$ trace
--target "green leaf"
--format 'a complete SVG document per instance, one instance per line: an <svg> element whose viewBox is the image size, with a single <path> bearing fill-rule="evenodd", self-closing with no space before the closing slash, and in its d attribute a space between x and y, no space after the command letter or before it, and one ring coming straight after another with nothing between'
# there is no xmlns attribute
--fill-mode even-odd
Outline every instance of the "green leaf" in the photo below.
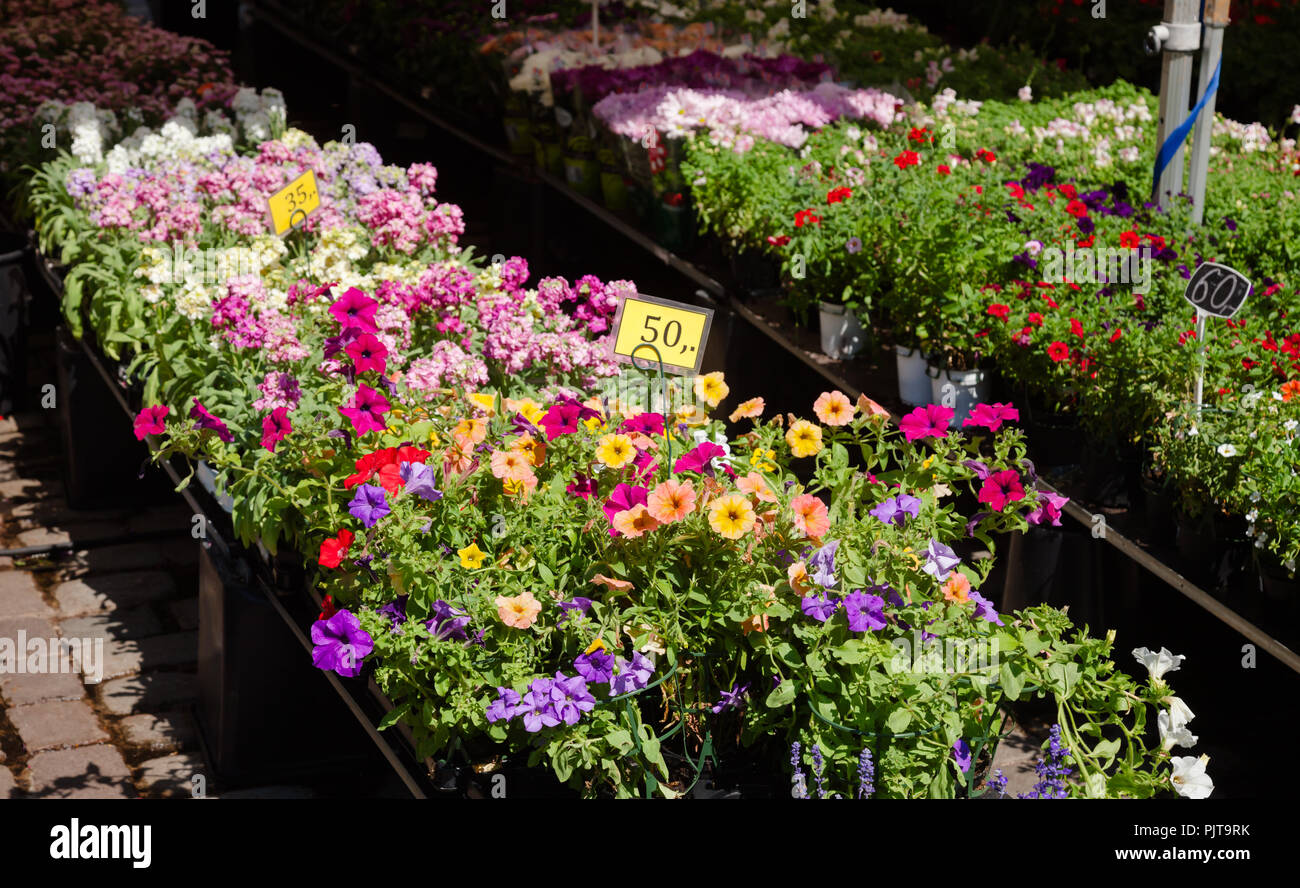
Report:
<svg viewBox="0 0 1300 888"><path fill-rule="evenodd" d="M796 692L795 683L790 679L786 679L769 693L766 699L766 705L770 708L780 708L788 705L793 701Z"/></svg>
<svg viewBox="0 0 1300 888"><path fill-rule="evenodd" d="M377 729L381 731L386 729L397 723L410 712L411 707L411 703L404 703L389 711L378 724Z"/></svg>
<svg viewBox="0 0 1300 888"><path fill-rule="evenodd" d="M1025 684L1024 669L1008 661L1003 661L1000 667L999 674L1000 685L1008 699L1015 700L1019 699Z"/></svg>
<svg viewBox="0 0 1300 888"><path fill-rule="evenodd" d="M904 732L911 723L912 719L912 715L907 709L899 708L892 711L886 720L886 726L891 733L899 733Z"/></svg>

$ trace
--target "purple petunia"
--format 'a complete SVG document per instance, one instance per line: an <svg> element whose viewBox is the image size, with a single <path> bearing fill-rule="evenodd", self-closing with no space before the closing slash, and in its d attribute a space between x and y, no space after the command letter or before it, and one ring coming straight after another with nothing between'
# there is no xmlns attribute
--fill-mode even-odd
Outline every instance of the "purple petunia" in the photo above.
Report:
<svg viewBox="0 0 1300 888"><path fill-rule="evenodd" d="M972 756L970 748L967 742L963 739L958 739L953 745L952 752L958 768L965 774L970 770Z"/></svg>
<svg viewBox="0 0 1300 888"><path fill-rule="evenodd" d="M951 547L932 539L927 548L926 562L922 569L926 573L934 577L940 582L946 580L951 570L960 563L960 559Z"/></svg>
<svg viewBox="0 0 1300 888"><path fill-rule="evenodd" d="M809 561L809 565L813 570L812 580L823 588L830 589L835 585L836 579L834 575L835 557L840 541L835 540L828 542L813 553Z"/></svg>
<svg viewBox="0 0 1300 888"><path fill-rule="evenodd" d="M608 684L613 676L614 656L602 650L598 650L580 655L574 660L574 666L579 675L592 684Z"/></svg>
<svg viewBox="0 0 1300 888"><path fill-rule="evenodd" d="M973 590L968 593L968 597L975 604L974 617L981 618L1000 626L1005 625L1001 619L992 602L985 598L978 592Z"/></svg>
<svg viewBox="0 0 1300 888"><path fill-rule="evenodd" d="M373 485L361 485L349 505L349 512L367 528L372 528L381 518L390 513L391 509L387 503L385 490L381 487Z"/></svg>
<svg viewBox="0 0 1300 888"><path fill-rule="evenodd" d="M232 443L233 436L224 422L213 415L201 404L197 398L193 398L193 404L190 414L191 418L195 420L195 428L215 431L220 440L226 443Z"/></svg>
<svg viewBox="0 0 1300 888"><path fill-rule="evenodd" d="M749 683L735 684L730 691L723 692L721 699L710 709L715 715L732 709L739 708L748 692L750 687Z"/></svg>
<svg viewBox="0 0 1300 888"><path fill-rule="evenodd" d="M401 462L399 473L407 491L428 501L438 501L444 494L435 487L436 473L433 467L420 463Z"/></svg>
<svg viewBox="0 0 1300 888"><path fill-rule="evenodd" d="M396 600L385 605L379 608L377 612L381 615L387 616L390 620L392 629L396 629L407 621L406 607L407 599L407 595L400 595Z"/></svg>
<svg viewBox="0 0 1300 888"><path fill-rule="evenodd" d="M576 724L580 720L582 713L591 711L596 705L595 698L588 692L585 679L579 676L567 677L557 672L550 689L551 706L556 716L564 723L570 725Z"/></svg>
<svg viewBox="0 0 1300 888"><path fill-rule="evenodd" d="M825 597L803 597L801 601L801 609L804 614L820 622L826 622L833 615L840 605L841 600L832 596Z"/></svg>
<svg viewBox="0 0 1300 888"><path fill-rule="evenodd" d="M887 625L883 610L886 601L880 596L856 590L844 598L844 606L850 630L857 632L878 631Z"/></svg>
<svg viewBox="0 0 1300 888"><path fill-rule="evenodd" d="M653 664L643 655L639 652L635 652L631 661L625 661L621 658L616 658L617 673L610 682L610 696L617 696L643 689L648 684L654 669Z"/></svg>
<svg viewBox="0 0 1300 888"><path fill-rule="evenodd" d="M907 517L916 518L919 514L921 503L919 499L906 494L899 494L883 501L870 511L871 515L878 518L882 523L901 526Z"/></svg>
<svg viewBox="0 0 1300 888"><path fill-rule="evenodd" d="M432 609L432 615L424 624L434 639L450 639L464 640L468 637L465 629L470 621L469 615L464 611L453 607L446 601L439 599L434 602Z"/></svg>
<svg viewBox="0 0 1300 888"><path fill-rule="evenodd" d="M521 699L520 694L512 689L504 687L498 687L498 699L492 702L486 710L486 718L489 723L512 719L518 710Z"/></svg>
<svg viewBox="0 0 1300 888"><path fill-rule="evenodd" d="M373 638L361 628L358 617L346 609L340 609L327 620L318 620L311 627L310 636L314 646L312 656L313 664L319 669L333 671L344 677L355 677L361 672L361 662L374 648Z"/></svg>

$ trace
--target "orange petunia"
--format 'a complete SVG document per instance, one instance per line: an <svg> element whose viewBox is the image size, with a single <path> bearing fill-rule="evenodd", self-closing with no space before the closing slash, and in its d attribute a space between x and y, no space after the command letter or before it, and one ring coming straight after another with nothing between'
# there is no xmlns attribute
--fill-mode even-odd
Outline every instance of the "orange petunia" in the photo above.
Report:
<svg viewBox="0 0 1300 888"><path fill-rule="evenodd" d="M656 520L663 523L672 523L683 519L695 510L696 502L696 493L691 481L679 482L673 478L660 483L649 495L647 505L650 515Z"/></svg>
<svg viewBox="0 0 1300 888"><path fill-rule="evenodd" d="M761 397L757 397L742 402L729 416L729 420L734 423L742 419L749 419L761 416L765 408L765 400Z"/></svg>
<svg viewBox="0 0 1300 888"><path fill-rule="evenodd" d="M460 421L453 429L453 436L458 442L465 441L472 445L481 444L487 437L487 424L483 419L468 418Z"/></svg>
<svg viewBox="0 0 1300 888"><path fill-rule="evenodd" d="M794 515L794 526L807 537L820 538L829 531L830 525L827 507L821 499L811 494L802 494L792 500L791 505Z"/></svg>
<svg viewBox="0 0 1300 888"><path fill-rule="evenodd" d="M1300 381L1293 380L1285 383L1281 386L1281 392L1283 401L1288 402L1300 394Z"/></svg>
<svg viewBox="0 0 1300 888"><path fill-rule="evenodd" d="M790 565L787 572L788 581L791 587L796 593L805 594L809 587L809 578L805 562L799 561Z"/></svg>
<svg viewBox="0 0 1300 888"><path fill-rule="evenodd" d="M846 425L852 421L855 412L854 407L846 395L837 390L833 392L823 392L814 403L814 412L822 423L834 427Z"/></svg>
<svg viewBox="0 0 1300 888"><path fill-rule="evenodd" d="M498 608L498 614L503 623L511 628L526 629L532 626L541 610L541 604L530 591L525 591L519 595L511 597L497 596L495 602Z"/></svg>
<svg viewBox="0 0 1300 888"><path fill-rule="evenodd" d="M777 499L764 478L758 472L751 472L744 476L737 478L736 483L739 490L748 495L754 496L761 502L776 503Z"/></svg>
<svg viewBox="0 0 1300 888"><path fill-rule="evenodd" d="M647 509L644 504L637 504L634 508L618 512L613 519L613 526L621 534L627 537L635 538L658 527L660 523Z"/></svg>
<svg viewBox="0 0 1300 888"><path fill-rule="evenodd" d="M633 584L629 581L609 577L598 573L591 580L592 583L604 586L612 591L620 592L629 590L633 588ZM591 653L589 648L588 653Z"/></svg>
<svg viewBox="0 0 1300 888"><path fill-rule="evenodd" d="M859 396L857 403L858 410L869 417L882 416L888 417L889 411L885 408L864 394Z"/></svg>
<svg viewBox="0 0 1300 888"><path fill-rule="evenodd" d="M491 470L494 477L504 480L519 482L523 482L534 473L530 461L526 455L518 451L501 451L497 450L492 452L490 459Z"/></svg>
<svg viewBox="0 0 1300 888"><path fill-rule="evenodd" d="M971 590L970 580L962 573L954 571L943 586L944 598L949 601L963 604L969 601L969 594Z"/></svg>

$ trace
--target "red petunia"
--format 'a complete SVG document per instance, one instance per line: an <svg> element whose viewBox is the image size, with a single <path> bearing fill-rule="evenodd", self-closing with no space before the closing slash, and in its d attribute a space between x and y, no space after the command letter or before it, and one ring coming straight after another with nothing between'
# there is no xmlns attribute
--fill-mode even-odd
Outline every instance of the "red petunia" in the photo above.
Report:
<svg viewBox="0 0 1300 888"><path fill-rule="evenodd" d="M1140 244L1140 238L1136 231L1125 231L1120 234L1119 238L1121 247L1126 248L1137 248Z"/></svg>
<svg viewBox="0 0 1300 888"><path fill-rule="evenodd" d="M1088 208L1083 202L1077 199L1071 199L1064 210L1069 214L1078 218L1088 215Z"/></svg>
<svg viewBox="0 0 1300 888"><path fill-rule="evenodd" d="M1054 341L1048 347L1047 351L1048 355L1053 361L1058 363L1066 359L1069 354L1069 348L1064 342L1058 341Z"/></svg>
<svg viewBox="0 0 1300 888"><path fill-rule="evenodd" d="M951 169L948 165L944 164L940 164L937 168L938 174L947 176L951 174Z"/></svg>
<svg viewBox="0 0 1300 888"><path fill-rule="evenodd" d="M1009 319L1010 308L1008 305L995 303L988 307L987 312L990 316L996 317L1005 322Z"/></svg>
<svg viewBox="0 0 1300 888"><path fill-rule="evenodd" d="M322 610L318 617L318 621L323 621L333 618L337 612L337 608L332 598L332 595L326 594L322 600Z"/></svg>
<svg viewBox="0 0 1300 888"><path fill-rule="evenodd" d="M913 127L909 132L908 137L910 141L922 144L932 140L928 129L924 128L919 128Z"/></svg>
<svg viewBox="0 0 1300 888"><path fill-rule="evenodd" d="M320 565L329 568L337 568L340 564L343 557L347 552L354 538L353 532L347 529L341 529L335 537L327 539L321 543L319 558Z"/></svg>
<svg viewBox="0 0 1300 888"><path fill-rule="evenodd" d="M1091 234L1087 237L1076 241L1077 245L1082 248L1089 248L1093 246L1095 242L1095 234Z"/></svg>
<svg viewBox="0 0 1300 888"><path fill-rule="evenodd" d="M1042 314L1037 312L1033 312L1028 315L1027 322L1035 326L1042 326L1044 322L1044 318Z"/></svg>
<svg viewBox="0 0 1300 888"><path fill-rule="evenodd" d="M1110 342L1113 343L1120 339L1122 335L1122 328L1117 328L1112 334L1109 339Z"/></svg>
<svg viewBox="0 0 1300 888"><path fill-rule="evenodd" d="M852 190L847 187L838 187L829 191L827 195L827 203L832 204L844 201L852 195Z"/></svg>
<svg viewBox="0 0 1300 888"><path fill-rule="evenodd" d="M1077 198L1078 192L1074 185L1070 184L1062 184L1058 189L1061 194L1069 200L1073 200Z"/></svg>
<svg viewBox="0 0 1300 888"><path fill-rule="evenodd" d="M976 157L988 163L994 163L997 159L995 154L991 151L987 149L981 149L976 152Z"/></svg>
<svg viewBox="0 0 1300 888"><path fill-rule="evenodd" d="M1071 333L1081 338L1084 338L1085 334L1081 323L1076 318L1070 318L1070 325Z"/></svg>
<svg viewBox="0 0 1300 888"><path fill-rule="evenodd" d="M791 239L789 235L782 235L778 236L767 236L767 242L773 246L778 247L787 245Z"/></svg>

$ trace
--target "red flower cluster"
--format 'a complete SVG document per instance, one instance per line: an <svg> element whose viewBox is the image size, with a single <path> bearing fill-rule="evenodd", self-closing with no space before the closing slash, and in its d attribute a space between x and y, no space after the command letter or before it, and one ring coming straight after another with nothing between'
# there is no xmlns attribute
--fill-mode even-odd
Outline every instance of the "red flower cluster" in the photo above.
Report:
<svg viewBox="0 0 1300 888"><path fill-rule="evenodd" d="M908 135L909 140L916 143L921 144L933 141L933 136L927 128L920 128L912 127Z"/></svg>
<svg viewBox="0 0 1300 888"><path fill-rule="evenodd" d="M990 316L997 317L1005 323L1009 319L1010 309L1009 305L995 303L988 307L987 312Z"/></svg>
<svg viewBox="0 0 1300 888"><path fill-rule="evenodd" d="M997 158L993 152L987 149L981 149L976 152L976 157L981 160L987 163L994 163Z"/></svg>
<svg viewBox="0 0 1300 888"><path fill-rule="evenodd" d="M820 224L821 217L816 215L812 209L796 211L794 224L796 228L803 227L804 223L813 224Z"/></svg>
<svg viewBox="0 0 1300 888"><path fill-rule="evenodd" d="M430 455L430 451L407 445L399 448L385 448L363 456L356 461L356 473L345 479L345 488L349 489L377 477L378 482L390 495L394 495L400 491L403 485L400 475L400 466L401 462L424 463Z"/></svg>
<svg viewBox="0 0 1300 888"><path fill-rule="evenodd" d="M847 187L838 187L829 191L826 199L828 204L832 204L841 202L852 196L852 190Z"/></svg>
<svg viewBox="0 0 1300 888"><path fill-rule="evenodd" d="M913 165L919 165L920 159L918 152L908 150L904 150L894 158L894 163L900 170Z"/></svg>

